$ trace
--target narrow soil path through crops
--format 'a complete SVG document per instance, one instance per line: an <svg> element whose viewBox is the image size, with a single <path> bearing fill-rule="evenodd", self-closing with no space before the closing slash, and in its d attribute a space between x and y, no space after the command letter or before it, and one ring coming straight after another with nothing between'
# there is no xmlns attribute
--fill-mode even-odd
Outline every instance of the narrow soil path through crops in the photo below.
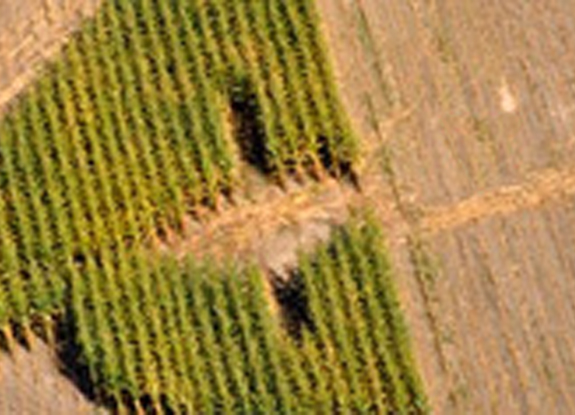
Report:
<svg viewBox="0 0 575 415"><path fill-rule="evenodd" d="M262 265L280 271L286 266L294 263L298 249L312 248L317 242L328 238L332 227L344 223L351 212L366 209L373 209L384 225L390 243L404 243L411 230L385 177L373 160L372 166L361 174L360 189L344 182L329 178L322 182L292 183L284 191L269 183L251 191L250 201L246 199L234 206L230 205L217 212L207 212L202 222L188 221L184 234L174 234L165 240L154 240L155 247L165 253L178 256L189 254L224 259L256 258ZM426 235L431 235L497 216L511 215L520 211L560 203L575 195L575 169L567 168L562 170L548 169L526 177L523 182L486 191L452 204L417 206L412 225Z"/></svg>

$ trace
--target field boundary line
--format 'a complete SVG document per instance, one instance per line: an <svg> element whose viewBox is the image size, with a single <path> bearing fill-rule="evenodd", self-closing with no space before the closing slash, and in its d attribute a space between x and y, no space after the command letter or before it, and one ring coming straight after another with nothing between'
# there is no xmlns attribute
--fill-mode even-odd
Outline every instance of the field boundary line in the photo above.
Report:
<svg viewBox="0 0 575 415"><path fill-rule="evenodd" d="M432 234L462 226L468 223L496 216L506 216L522 210L531 209L546 205L563 201L571 196L575 196L575 168L553 169L552 168L534 172L525 181L516 184L497 188L493 190L475 195L453 205L429 208L423 208L423 214L420 223L421 229L427 234Z"/></svg>
<svg viewBox="0 0 575 415"><path fill-rule="evenodd" d="M376 210L383 223L385 235L403 245L411 231L407 221L403 216L400 208L387 189L381 186L380 179L369 175L362 183L362 191L357 191L351 186L331 180L321 183L314 183L257 201L248 201L208 215L202 222L193 222L184 236L174 234L170 240L154 241L153 246L163 252L173 254L179 257L191 252L201 256L224 257L229 254L236 257L250 253L261 259L262 250L282 232L303 234L304 239L317 239L312 229L307 236L305 229L311 223L333 226L344 222L351 211L367 207ZM575 168L549 169L535 172L519 183L490 190L453 204L434 207L418 206L419 214L413 225L426 237L496 216L505 216L524 210L561 202L575 195Z"/></svg>

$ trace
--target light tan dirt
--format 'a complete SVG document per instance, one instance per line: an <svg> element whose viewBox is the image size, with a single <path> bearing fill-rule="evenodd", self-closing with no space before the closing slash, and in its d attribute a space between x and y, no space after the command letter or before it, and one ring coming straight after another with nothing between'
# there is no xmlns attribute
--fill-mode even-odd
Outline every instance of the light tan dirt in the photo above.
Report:
<svg viewBox="0 0 575 415"><path fill-rule="evenodd" d="M67 37L79 24L87 16L92 15L101 0L0 0L0 113L9 101L19 94L22 90L34 76L41 64L51 57L62 47Z"/></svg>
<svg viewBox="0 0 575 415"><path fill-rule="evenodd" d="M531 210L544 205L557 204L571 200L575 195L575 168L567 168L563 170L549 169L538 171L528 177L526 181L522 183L503 187L474 195L456 204L426 209L422 208L423 212L420 222L421 228L427 233L437 233L494 216L509 216L522 210Z"/></svg>
<svg viewBox="0 0 575 415"><path fill-rule="evenodd" d="M52 350L39 339L35 339L33 348L29 350L19 345L14 348L11 354L0 352L0 415L38 415L67 414L82 415L103 414L103 410L97 410L60 371Z"/></svg>
<svg viewBox="0 0 575 415"><path fill-rule="evenodd" d="M575 40L574 1L411 0L407 1L349 0L318 0L342 90L356 126L365 137L380 136L390 157L397 205L409 225L408 240L423 242L423 250L431 255L431 266L413 260L411 244L391 242L396 263L401 272L401 294L413 336L416 353L435 414L575 414L573 364L575 353L574 229L573 161L575 153Z"/></svg>
<svg viewBox="0 0 575 415"><path fill-rule="evenodd" d="M445 388L435 399L445 399L443 413L536 413L571 414L574 406L575 318L573 303L575 260L573 253L574 209L575 197L569 203L522 211L503 217L491 217L472 226L459 227L456 231L439 233L428 241L438 257L441 271L432 286L426 288L435 299L428 307L437 321L438 344L445 364L445 373L435 381Z"/></svg>

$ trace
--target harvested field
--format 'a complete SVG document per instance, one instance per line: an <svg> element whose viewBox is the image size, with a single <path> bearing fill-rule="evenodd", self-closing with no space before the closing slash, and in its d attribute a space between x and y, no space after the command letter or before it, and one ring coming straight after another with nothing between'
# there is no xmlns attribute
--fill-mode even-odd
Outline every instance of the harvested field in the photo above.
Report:
<svg viewBox="0 0 575 415"><path fill-rule="evenodd" d="M338 78L356 127L366 136L380 137L389 161L389 181L397 191L397 203L411 229L407 237L413 244L395 243L396 262L403 265L402 294L416 348L416 352L435 414L485 413L538 413L569 414L574 412L573 366L575 337L572 281L575 274L572 159L575 151L575 55L570 48L575 40L574 2L555 0L546 2L440 1L377 2L373 0L319 1L338 70Z"/></svg>
<svg viewBox="0 0 575 415"><path fill-rule="evenodd" d="M434 283L425 288L433 301L428 304L429 311L437 323L437 342L441 365L443 389L450 393L439 398L448 399L447 405L456 413L543 413L564 414L573 413L575 392L574 345L575 317L573 303L575 264L574 246L575 216L575 197L563 203L535 209L526 209L507 216L497 216L478 221L448 232L441 232L427 241L437 257L439 273Z"/></svg>

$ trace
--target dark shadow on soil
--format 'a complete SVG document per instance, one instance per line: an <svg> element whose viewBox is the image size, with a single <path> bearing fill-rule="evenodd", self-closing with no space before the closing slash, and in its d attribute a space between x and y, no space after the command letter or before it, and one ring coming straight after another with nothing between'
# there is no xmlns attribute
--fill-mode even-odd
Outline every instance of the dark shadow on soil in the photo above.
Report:
<svg viewBox="0 0 575 415"><path fill-rule="evenodd" d="M271 173L271 168L267 153L265 128L262 121L262 112L254 89L251 83L247 77L243 77L238 79L228 91L229 101L231 111L233 135L236 142L239 148L242 159L254 167L263 174L267 174Z"/></svg>
<svg viewBox="0 0 575 415"><path fill-rule="evenodd" d="M11 349L11 345L9 340L5 334L6 333L0 332L0 353L10 353Z"/></svg>
<svg viewBox="0 0 575 415"><path fill-rule="evenodd" d="M282 320L285 328L289 335L295 339L300 340L304 330L315 331L315 325L313 321L305 288L304 282L299 270L296 269L289 272L287 277L281 276L273 273L270 278L274 294L280 307Z"/></svg>
<svg viewBox="0 0 575 415"><path fill-rule="evenodd" d="M361 191L361 186L358 174L354 169L351 161L338 160L335 154L333 154L334 147L329 138L325 136L319 136L317 141L318 147L318 154L319 160L324 169L333 177L345 180L352 184L356 190Z"/></svg>
<svg viewBox="0 0 575 415"><path fill-rule="evenodd" d="M153 415L184 415L190 413L183 405L176 408L171 407L173 406L165 395L160 395L158 404L154 403L153 398L149 395L144 395L140 400L140 407L139 409L133 407L134 403L132 402L125 402L124 405L129 405L128 407L132 413L138 413L140 408L143 412L146 414Z"/></svg>
<svg viewBox="0 0 575 415"><path fill-rule="evenodd" d="M98 398L95 384L93 384L88 366L81 361L81 347L76 343L77 333L77 329L72 312L66 312L59 318L55 320L55 331L54 336L56 344L56 354L61 364L61 372L70 379L86 397L92 401L101 401Z"/></svg>

